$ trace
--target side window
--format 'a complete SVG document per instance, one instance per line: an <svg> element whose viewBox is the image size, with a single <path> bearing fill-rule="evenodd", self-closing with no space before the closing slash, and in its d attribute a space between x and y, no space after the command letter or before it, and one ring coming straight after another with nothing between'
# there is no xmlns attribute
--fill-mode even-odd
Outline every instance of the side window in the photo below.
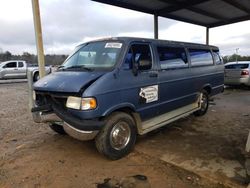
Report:
<svg viewBox="0 0 250 188"><path fill-rule="evenodd" d="M23 62L18 62L18 66L19 68L24 67L24 66Z"/></svg>
<svg viewBox="0 0 250 188"><path fill-rule="evenodd" d="M184 48L180 48L162 47L157 47L157 49L159 57L161 69L165 69L180 68L188 67L188 62L185 50Z"/></svg>
<svg viewBox="0 0 250 188"><path fill-rule="evenodd" d="M213 55L214 59L216 65L223 64L223 61L218 51L213 51Z"/></svg>
<svg viewBox="0 0 250 188"><path fill-rule="evenodd" d="M134 63L138 64L139 71L140 70L148 70L152 68L152 56L151 51L149 45L145 44L132 44L127 54L126 55L123 65L123 68L126 69L132 69Z"/></svg>
<svg viewBox="0 0 250 188"><path fill-rule="evenodd" d="M17 66L16 62L11 62L7 63L4 67L5 68L16 68Z"/></svg>
<svg viewBox="0 0 250 188"><path fill-rule="evenodd" d="M213 61L212 56L210 50L194 49L190 49L189 52L191 60L191 65L194 66L198 66L213 65Z"/></svg>

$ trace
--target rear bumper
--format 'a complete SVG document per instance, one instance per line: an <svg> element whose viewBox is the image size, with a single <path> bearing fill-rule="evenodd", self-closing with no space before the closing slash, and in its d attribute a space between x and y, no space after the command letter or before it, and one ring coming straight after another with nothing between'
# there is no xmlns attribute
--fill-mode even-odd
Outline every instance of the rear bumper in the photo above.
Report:
<svg viewBox="0 0 250 188"><path fill-rule="evenodd" d="M225 85L245 85L250 86L250 79L249 77L243 78L239 78L225 77L224 80Z"/></svg>

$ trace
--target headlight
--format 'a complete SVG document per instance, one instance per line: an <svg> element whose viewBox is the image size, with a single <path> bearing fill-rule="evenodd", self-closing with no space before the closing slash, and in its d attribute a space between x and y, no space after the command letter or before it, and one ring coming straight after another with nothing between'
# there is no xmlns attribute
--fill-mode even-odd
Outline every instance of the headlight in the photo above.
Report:
<svg viewBox="0 0 250 188"><path fill-rule="evenodd" d="M66 107L79 110L88 110L95 109L97 107L97 103L95 99L93 98L83 98L70 96L67 100Z"/></svg>

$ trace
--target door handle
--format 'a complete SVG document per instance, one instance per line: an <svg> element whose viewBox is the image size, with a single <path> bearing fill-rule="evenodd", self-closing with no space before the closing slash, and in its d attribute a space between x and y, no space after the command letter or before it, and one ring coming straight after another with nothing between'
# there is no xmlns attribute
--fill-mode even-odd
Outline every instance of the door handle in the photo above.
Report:
<svg viewBox="0 0 250 188"><path fill-rule="evenodd" d="M14 70L18 70L16 67Z"/></svg>
<svg viewBox="0 0 250 188"><path fill-rule="evenodd" d="M158 77L158 72L151 72L149 75L149 77Z"/></svg>

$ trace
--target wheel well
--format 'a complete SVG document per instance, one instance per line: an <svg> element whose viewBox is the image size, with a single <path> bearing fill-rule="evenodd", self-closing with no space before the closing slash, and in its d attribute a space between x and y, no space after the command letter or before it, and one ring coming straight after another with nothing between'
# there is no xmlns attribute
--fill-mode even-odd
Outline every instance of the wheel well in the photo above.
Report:
<svg viewBox="0 0 250 188"><path fill-rule="evenodd" d="M137 132L138 130L138 126L141 122L140 115L134 111L135 110L129 107L123 107L118 109L117 109L111 113L111 114L115 112L123 112L129 114L134 120L136 126Z"/></svg>
<svg viewBox="0 0 250 188"><path fill-rule="evenodd" d="M128 107L124 107L116 110L117 111L124 112L130 114L131 115L134 111L134 110Z"/></svg>
<svg viewBox="0 0 250 188"><path fill-rule="evenodd" d="M211 89L212 91L211 86L205 86L203 89L207 91L208 94L211 94Z"/></svg>
<svg viewBox="0 0 250 188"><path fill-rule="evenodd" d="M35 71L33 74L33 82L38 81L34 79L37 79L35 78L39 73L39 71Z"/></svg>

